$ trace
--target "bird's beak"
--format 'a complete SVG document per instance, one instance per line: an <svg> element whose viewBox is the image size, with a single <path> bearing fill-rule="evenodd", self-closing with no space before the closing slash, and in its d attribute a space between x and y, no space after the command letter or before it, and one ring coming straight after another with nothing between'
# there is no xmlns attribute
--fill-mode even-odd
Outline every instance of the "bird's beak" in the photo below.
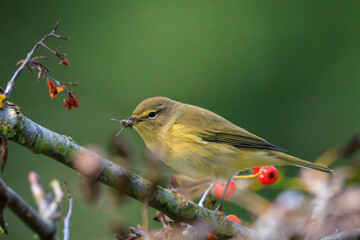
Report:
<svg viewBox="0 0 360 240"><path fill-rule="evenodd" d="M140 121L138 118L132 116L132 117L127 118L120 121L121 124L123 128L127 128L128 127L132 128L134 124L135 124Z"/></svg>

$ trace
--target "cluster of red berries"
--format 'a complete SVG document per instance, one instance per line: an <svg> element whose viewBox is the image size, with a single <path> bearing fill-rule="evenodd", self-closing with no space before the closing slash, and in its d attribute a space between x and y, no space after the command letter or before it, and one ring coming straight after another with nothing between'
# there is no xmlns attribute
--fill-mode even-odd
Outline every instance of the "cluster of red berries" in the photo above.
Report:
<svg viewBox="0 0 360 240"><path fill-rule="evenodd" d="M276 182L278 178L278 172L274 166L267 166L263 167L253 168L254 175L256 175L259 182L265 185L270 185ZM214 193L218 198L222 198L226 185L226 183L217 183L214 188ZM236 187L235 183L232 179L225 195L225 200L229 199L235 192L236 191Z"/></svg>
<svg viewBox="0 0 360 240"><path fill-rule="evenodd" d="M264 167L258 167L253 169L254 177L256 176L257 177L259 182L265 185L270 185L276 182L278 178L278 172L274 166L266 166ZM217 183L214 188L214 193L218 198L222 198L226 186L226 182L224 183ZM236 187L235 182L231 180L224 198L226 200L230 198L235 192L236 191ZM236 222L240 224L242 223L240 219L237 216L233 215L228 215L227 218ZM218 238L210 233L208 233L208 238L213 240L217 240Z"/></svg>

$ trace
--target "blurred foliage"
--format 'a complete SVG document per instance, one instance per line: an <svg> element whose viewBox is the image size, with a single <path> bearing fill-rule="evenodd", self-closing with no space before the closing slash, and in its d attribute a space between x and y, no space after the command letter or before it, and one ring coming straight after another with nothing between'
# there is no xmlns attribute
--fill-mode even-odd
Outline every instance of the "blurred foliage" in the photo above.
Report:
<svg viewBox="0 0 360 240"><path fill-rule="evenodd" d="M49 45L55 48L60 45L67 54L70 64L69 69L58 64L58 60L51 56L47 61L53 77L62 81L80 82L76 94L80 102L80 107L69 112L63 106L61 93L56 99L50 99L45 81L37 83L36 76L23 72L16 83L16 88L11 97L11 101L21 106L21 111L36 122L59 133L69 135L83 145L93 144L114 151L110 141L120 126L108 119L128 117L138 103L148 97L160 95L207 108L277 145L287 149L291 154L312 161L330 147L344 144L359 128L360 113L358 109L360 84L360 30L358 26L360 18L360 1L138 1L50 1L42 2L1 0L0 5L0 72L1 86L5 86L16 69L15 63L24 58L35 42L51 30L58 18L63 19L58 33L71 37L70 41L49 40ZM28 171L35 170L46 183L55 178L68 182L74 198L74 210L71 222L71 239L113 239L108 223L121 221L134 226L141 221L139 202L130 200L114 210L107 202L107 196L100 196L100 204L88 205L80 192L80 176L73 171L45 157L36 155L19 146L9 143L9 160L5 170L1 175L4 181L28 201L33 203L27 179ZM17 218L7 211L10 234L6 239L28 239L32 234ZM143 159L144 144L135 131L127 130L120 134L135 146L136 159ZM242 217L237 206L228 204L224 210ZM297 174L297 168L283 167L286 176ZM274 198L277 193L268 187L262 196ZM137 161L132 169L141 174L143 161ZM64 204L64 213L68 207Z"/></svg>

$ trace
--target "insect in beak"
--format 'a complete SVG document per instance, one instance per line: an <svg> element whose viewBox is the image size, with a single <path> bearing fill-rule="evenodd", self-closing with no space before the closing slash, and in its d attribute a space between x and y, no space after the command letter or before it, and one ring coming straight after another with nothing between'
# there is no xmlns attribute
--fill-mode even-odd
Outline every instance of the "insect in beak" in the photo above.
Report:
<svg viewBox="0 0 360 240"><path fill-rule="evenodd" d="M117 136L121 133L124 128L130 127L132 130L133 125L137 122L138 122L139 119L135 117L131 117L121 120L119 120L111 118L110 120L116 121L120 123L122 126L121 130L115 135Z"/></svg>
<svg viewBox="0 0 360 240"><path fill-rule="evenodd" d="M120 121L121 124L123 128L127 128L128 127L132 128L134 124L138 121L138 118L134 117L130 117L125 119Z"/></svg>

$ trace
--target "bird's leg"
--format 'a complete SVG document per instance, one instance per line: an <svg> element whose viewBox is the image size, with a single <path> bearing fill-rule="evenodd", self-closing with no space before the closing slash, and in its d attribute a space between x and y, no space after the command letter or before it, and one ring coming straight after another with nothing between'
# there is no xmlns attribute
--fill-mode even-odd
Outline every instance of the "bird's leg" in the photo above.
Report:
<svg viewBox="0 0 360 240"><path fill-rule="evenodd" d="M225 196L231 181L234 178L253 178L258 176L260 174L258 173L254 174L248 175L241 175L232 177L230 180L229 179L224 190L222 197L218 206L215 210L217 212L221 212L222 209Z"/></svg>
<svg viewBox="0 0 360 240"><path fill-rule="evenodd" d="M224 190L222 197L219 204L215 210L217 212L221 212L223 205L224 199L229 186L232 179L231 177L227 182L227 183Z"/></svg>
<svg viewBox="0 0 360 240"><path fill-rule="evenodd" d="M202 207L203 207L204 204L207 198L214 187L215 185L216 184L212 183L211 184L209 187L202 196L200 200L198 205Z"/></svg>

